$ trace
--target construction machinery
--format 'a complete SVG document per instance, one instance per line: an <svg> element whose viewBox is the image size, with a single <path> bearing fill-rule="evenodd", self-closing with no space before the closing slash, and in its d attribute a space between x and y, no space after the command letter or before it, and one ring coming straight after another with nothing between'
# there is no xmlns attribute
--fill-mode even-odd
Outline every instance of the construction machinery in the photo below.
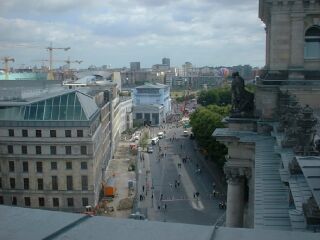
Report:
<svg viewBox="0 0 320 240"><path fill-rule="evenodd" d="M10 72L9 66L9 62L14 62L15 60L15 59L11 57L6 56L1 59L3 62L5 66L4 70L5 72L5 80L8 80L9 79L8 75L9 77L9 70Z"/></svg>
<svg viewBox="0 0 320 240"><path fill-rule="evenodd" d="M54 47L52 46L52 42L51 42L49 47L45 48L49 51L49 70L47 80L54 80L53 71L53 50L62 50L67 51L71 49L70 47Z"/></svg>

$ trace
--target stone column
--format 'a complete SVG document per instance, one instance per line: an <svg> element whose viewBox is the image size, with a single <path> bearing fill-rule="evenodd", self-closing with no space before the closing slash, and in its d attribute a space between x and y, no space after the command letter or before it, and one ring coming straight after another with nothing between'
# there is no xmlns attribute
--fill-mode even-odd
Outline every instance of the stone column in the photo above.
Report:
<svg viewBox="0 0 320 240"><path fill-rule="evenodd" d="M243 222L244 200L244 178L241 174L240 176L239 168L234 167L232 168L228 167L224 169L227 179L228 184L227 197L226 223L226 227L243 227Z"/></svg>

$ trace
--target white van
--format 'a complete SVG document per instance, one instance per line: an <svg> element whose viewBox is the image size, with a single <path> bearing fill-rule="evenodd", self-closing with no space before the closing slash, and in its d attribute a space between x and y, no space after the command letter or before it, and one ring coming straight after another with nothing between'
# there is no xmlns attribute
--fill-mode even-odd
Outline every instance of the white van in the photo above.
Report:
<svg viewBox="0 0 320 240"><path fill-rule="evenodd" d="M157 134L160 140L161 139L164 137L164 132L160 132Z"/></svg>
<svg viewBox="0 0 320 240"><path fill-rule="evenodd" d="M152 139L151 138L151 143L152 145L156 145L158 143L159 139L160 138L156 137Z"/></svg>

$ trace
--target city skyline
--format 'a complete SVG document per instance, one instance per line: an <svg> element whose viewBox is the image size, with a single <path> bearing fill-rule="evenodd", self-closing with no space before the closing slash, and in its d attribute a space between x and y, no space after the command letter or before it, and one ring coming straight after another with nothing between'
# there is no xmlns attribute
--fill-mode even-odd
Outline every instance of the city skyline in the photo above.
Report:
<svg viewBox="0 0 320 240"><path fill-rule="evenodd" d="M142 68L149 67L160 62L163 57L170 58L172 66L180 66L187 61L191 62L196 66L204 66L241 65L248 64L261 67L265 62L265 37L264 26L257 16L258 1L247 0L240 3L234 0L221 1L193 0L168 1L134 0L109 1L105 3L95 0L89 2L72 0L64 1L58 1L48 0L39 2L34 0L23 1L19 0L0 3L0 57L9 56L14 57L16 61L11 66L18 67L23 64L27 66L40 65L36 60L48 59L48 53L45 49L52 40L54 47L72 47L68 52L58 51L54 52L54 60L65 60L70 56L70 60L84 60L80 67L111 65L111 68L129 66L129 62L140 61ZM60 62L55 62L56 67L64 64Z"/></svg>

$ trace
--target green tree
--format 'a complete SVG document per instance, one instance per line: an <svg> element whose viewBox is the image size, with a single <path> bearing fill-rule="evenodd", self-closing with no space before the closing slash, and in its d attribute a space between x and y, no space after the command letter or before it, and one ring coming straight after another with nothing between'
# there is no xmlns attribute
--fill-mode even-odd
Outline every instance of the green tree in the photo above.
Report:
<svg viewBox="0 0 320 240"><path fill-rule="evenodd" d="M204 90L199 93L198 101L201 105L205 106L209 105L214 104L221 106L231 104L231 91L230 87L226 87L222 88L215 88L207 90Z"/></svg>
<svg viewBox="0 0 320 240"><path fill-rule="evenodd" d="M191 114L190 119L190 123L196 140L201 147L206 151L209 158L214 161L218 166L222 168L224 161L224 157L227 152L227 148L222 144L216 141L212 136L213 131L217 128L225 127L223 123L222 124L222 119L229 114L230 110L230 106L224 106L210 105L206 107L202 107L198 108L195 112Z"/></svg>
<svg viewBox="0 0 320 240"><path fill-rule="evenodd" d="M143 149L144 150L148 144L148 141L149 137L147 132L144 132L141 139L140 138L139 144Z"/></svg>

